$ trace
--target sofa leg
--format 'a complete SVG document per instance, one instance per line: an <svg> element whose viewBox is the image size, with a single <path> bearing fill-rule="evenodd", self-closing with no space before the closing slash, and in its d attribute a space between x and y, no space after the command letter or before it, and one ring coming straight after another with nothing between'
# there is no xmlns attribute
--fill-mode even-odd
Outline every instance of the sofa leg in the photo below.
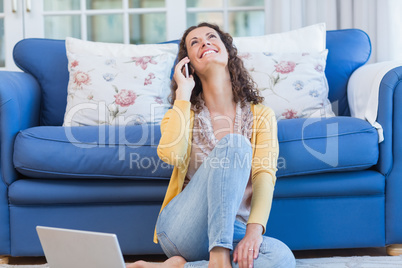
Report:
<svg viewBox="0 0 402 268"><path fill-rule="evenodd" d="M397 256L402 255L402 244L393 244L388 246L387 247L387 254L393 256Z"/></svg>
<svg viewBox="0 0 402 268"><path fill-rule="evenodd" d="M9 262L9 256L4 255L0 255L0 264L8 264Z"/></svg>

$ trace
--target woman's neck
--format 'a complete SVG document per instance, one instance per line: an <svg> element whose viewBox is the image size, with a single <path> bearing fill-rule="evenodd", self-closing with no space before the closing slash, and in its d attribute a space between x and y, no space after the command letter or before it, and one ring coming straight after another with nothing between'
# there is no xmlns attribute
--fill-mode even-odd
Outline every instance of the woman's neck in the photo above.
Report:
<svg viewBox="0 0 402 268"><path fill-rule="evenodd" d="M220 115L229 115L233 113L235 107L235 103L233 99L233 95L231 82L229 73L228 71L223 73L212 73L208 76L204 76L201 80L202 85L203 89L203 98L207 107L211 114Z"/></svg>

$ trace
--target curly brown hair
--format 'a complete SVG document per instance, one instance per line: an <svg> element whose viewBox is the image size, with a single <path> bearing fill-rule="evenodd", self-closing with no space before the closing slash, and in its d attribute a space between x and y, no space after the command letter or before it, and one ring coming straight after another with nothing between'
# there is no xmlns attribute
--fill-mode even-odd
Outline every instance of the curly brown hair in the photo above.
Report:
<svg viewBox="0 0 402 268"><path fill-rule="evenodd" d="M243 61L238 56L237 48L233 44L233 39L229 34L222 31L217 25L204 22L195 26L189 27L184 33L180 43L177 62L188 56L187 52L186 43L185 43L187 35L193 30L200 27L208 27L213 29L218 33L228 52L228 65L231 81L234 100L237 104L240 101L243 107L246 101L256 104L263 102L264 97L260 96L259 91L255 88L257 86L244 66ZM189 101L195 106L196 111L201 108L198 96L202 91L202 85L198 76L194 72L193 76L195 81L195 86ZM172 106L176 98L176 91L178 87L176 81L172 78L170 101Z"/></svg>

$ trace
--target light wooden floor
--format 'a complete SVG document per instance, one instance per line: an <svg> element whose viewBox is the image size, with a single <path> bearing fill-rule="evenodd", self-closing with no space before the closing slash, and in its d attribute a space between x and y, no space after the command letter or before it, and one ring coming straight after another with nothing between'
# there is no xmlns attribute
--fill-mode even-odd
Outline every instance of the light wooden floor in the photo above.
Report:
<svg viewBox="0 0 402 268"><path fill-rule="evenodd" d="M314 250L292 251L297 259L308 258L319 258L339 256L343 257L354 256L387 256L386 249L384 248L359 248L355 249L342 249L320 250ZM11 257L9 263L12 264L29 265L42 264L46 263L46 259L43 257ZM147 255L143 256L125 256L126 262L133 262L137 260L141 260L157 262L162 262L167 258L163 255Z"/></svg>

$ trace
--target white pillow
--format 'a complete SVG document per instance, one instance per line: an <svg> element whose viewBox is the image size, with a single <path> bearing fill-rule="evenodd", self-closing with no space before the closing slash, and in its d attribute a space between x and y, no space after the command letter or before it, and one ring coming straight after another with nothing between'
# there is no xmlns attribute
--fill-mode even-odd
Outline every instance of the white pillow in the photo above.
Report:
<svg viewBox="0 0 402 268"><path fill-rule="evenodd" d="M159 123L169 107L167 98L170 93L170 79L171 69L177 56L178 48L177 44L127 45L85 41L67 37L66 42L69 76L67 106L63 126L79 126L108 124L113 125L142 124L146 122Z"/></svg>
<svg viewBox="0 0 402 268"><path fill-rule="evenodd" d="M296 118L321 117L330 117L335 116L332 110L330 101L328 99L328 84L324 73L325 69L328 50L325 50L319 53L274 53L262 52L240 53L239 57L243 59L245 66L250 73L262 95L265 99L263 104L273 109L278 120Z"/></svg>
<svg viewBox="0 0 402 268"><path fill-rule="evenodd" d="M278 53L311 52L320 52L326 49L326 24L324 23L317 24L286 32L262 36L250 37L237 37L233 38L234 43L237 48L239 53L250 52L263 52L268 51Z"/></svg>

